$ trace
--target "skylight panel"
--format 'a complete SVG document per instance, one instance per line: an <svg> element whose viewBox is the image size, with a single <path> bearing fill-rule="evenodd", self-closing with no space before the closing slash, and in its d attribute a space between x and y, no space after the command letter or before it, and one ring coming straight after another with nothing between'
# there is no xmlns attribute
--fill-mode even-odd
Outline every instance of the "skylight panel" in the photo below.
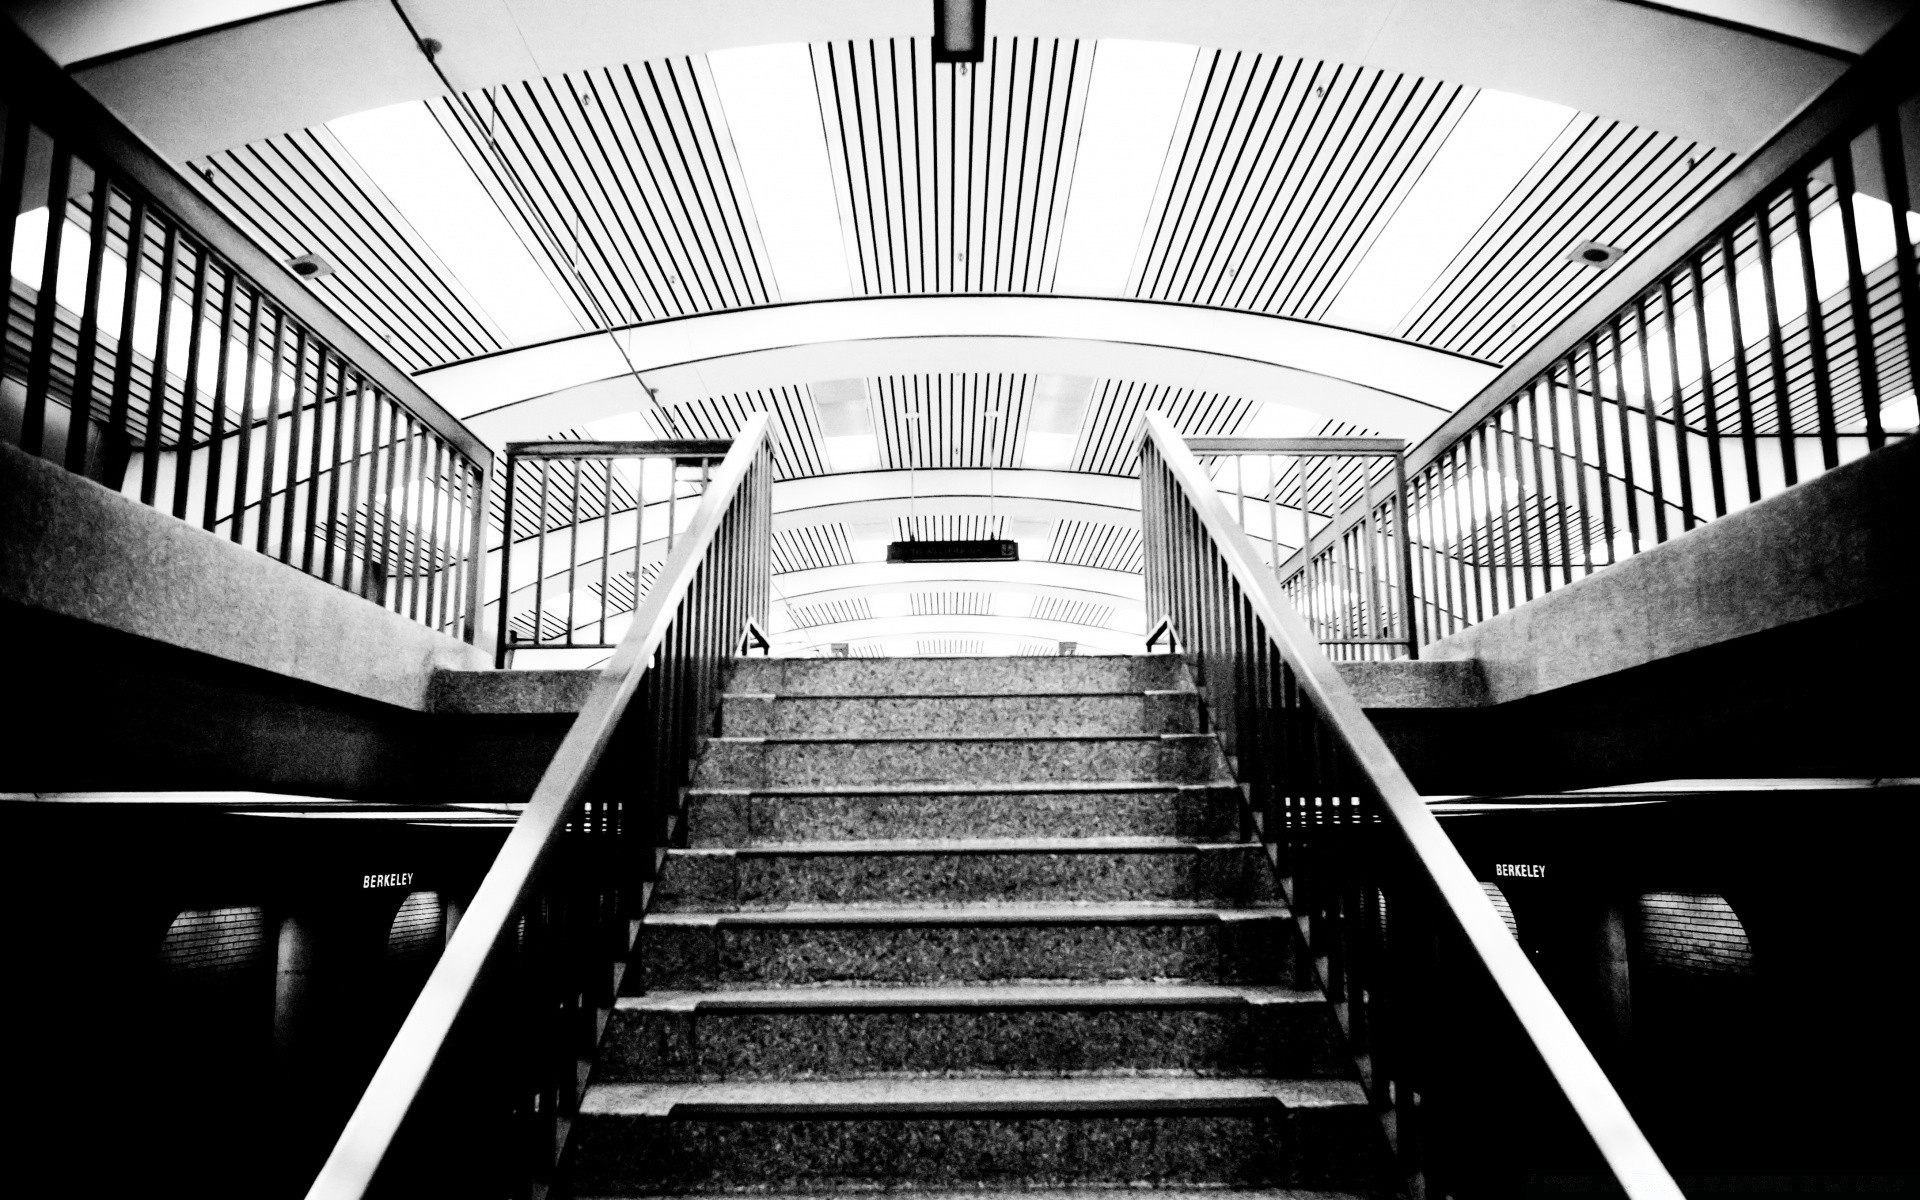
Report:
<svg viewBox="0 0 1920 1200"><path fill-rule="evenodd" d="M519 346L580 332L580 325L522 241L421 102L408 102L329 121L331 132L507 338Z"/></svg>
<svg viewBox="0 0 1920 1200"><path fill-rule="evenodd" d="M1330 308L1325 319L1332 323L1377 332L1392 332L1576 115L1574 109L1522 96L1484 89L1479 93L1375 241Z"/></svg>
<svg viewBox="0 0 1920 1200"><path fill-rule="evenodd" d="M846 296L850 291L845 248L809 53L805 44L791 43L716 51L707 58L781 300Z"/></svg>
<svg viewBox="0 0 1920 1200"><path fill-rule="evenodd" d="M1042 375L1037 380L1025 446L1024 466L1035 469L1067 469L1071 467L1094 382L1090 377Z"/></svg>
<svg viewBox="0 0 1920 1200"><path fill-rule="evenodd" d="M1116 295L1124 289L1143 234L1169 144L1180 113L1197 54L1196 46L1102 38L1097 45L1074 168L1054 291L1073 294Z"/></svg>
<svg viewBox="0 0 1920 1200"><path fill-rule="evenodd" d="M864 471L876 469L880 462L878 442L875 436L866 383L861 378L815 383L810 388L821 434L819 441L834 471Z"/></svg>

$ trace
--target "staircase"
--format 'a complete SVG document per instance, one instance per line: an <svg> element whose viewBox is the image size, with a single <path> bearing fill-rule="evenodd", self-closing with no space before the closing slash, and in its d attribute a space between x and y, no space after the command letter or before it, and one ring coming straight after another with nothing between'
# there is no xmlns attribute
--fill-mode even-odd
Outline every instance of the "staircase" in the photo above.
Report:
<svg viewBox="0 0 1920 1200"><path fill-rule="evenodd" d="M847 1190L981 1191L1242 1189L1250 1195L1383 1192L1385 1144L1259 845L1243 840L1239 797L1213 736L1199 732L1198 697L1173 658L740 660L687 801L687 848L670 852L636 958L572 1135L571 1188L577 1197Z"/></svg>

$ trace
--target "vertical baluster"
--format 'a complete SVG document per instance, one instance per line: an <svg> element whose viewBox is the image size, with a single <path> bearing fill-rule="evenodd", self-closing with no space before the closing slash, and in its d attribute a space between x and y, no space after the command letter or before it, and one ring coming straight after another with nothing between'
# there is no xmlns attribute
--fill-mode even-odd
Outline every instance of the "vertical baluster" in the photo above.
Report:
<svg viewBox="0 0 1920 1200"><path fill-rule="evenodd" d="M328 366L333 354L322 342L315 358L313 378L313 414L309 442L309 454L306 489L306 504L303 521L301 569L308 574L313 574L315 546L319 525L319 502L322 489L321 479L325 464L323 456L328 408ZM340 406L344 398L336 391L334 405L334 427L337 439ZM337 445L334 460L337 464Z"/></svg>
<svg viewBox="0 0 1920 1200"><path fill-rule="evenodd" d="M371 449L362 450L362 436L367 424L366 417L370 406L370 390L365 379L356 373L353 378L353 400L350 445L346 451L348 466L347 505L340 577L340 587L363 595L370 553L369 524L364 514L361 485L363 462L370 468ZM360 563L359 578L355 580L354 565L357 556ZM360 552L355 554L356 544Z"/></svg>
<svg viewBox="0 0 1920 1200"><path fill-rule="evenodd" d="M1857 219L1853 203L1855 184L1851 145L1843 145L1833 160L1836 202L1840 210L1861 397L1865 413L1869 449L1878 449L1885 444L1885 433L1882 421L1877 349L1865 271L1862 263ZM1895 213L1895 224L1904 222L1906 213ZM1910 375L1916 374L1910 365Z"/></svg>
<svg viewBox="0 0 1920 1200"><path fill-rule="evenodd" d="M1517 399L1502 404L1493 414L1488 435L1491 442L1488 483L1490 493L1497 486L1496 508L1491 532L1497 533L1498 545L1497 557L1498 569L1491 586L1498 609L1501 581L1505 586L1505 608L1512 609L1517 603L1514 576L1515 562L1511 524L1511 510L1517 497L1508 493L1518 490L1509 486L1513 481L1507 470L1507 444L1510 437L1517 437L1517 431L1508 428L1508 413L1517 426L1518 404Z"/></svg>
<svg viewBox="0 0 1920 1200"><path fill-rule="evenodd" d="M1618 318L1608 321L1609 350L1612 361L1620 451L1624 506L1628 530L1630 553L1637 554L1641 548L1641 534L1635 464L1631 443L1630 406L1626 383L1624 345ZM1611 494L1611 484L1603 477L1603 484Z"/></svg>
<svg viewBox="0 0 1920 1200"><path fill-rule="evenodd" d="M1410 524L1410 500L1403 452L1396 451L1393 457L1395 509L1395 537L1399 559L1400 613L1401 629L1406 639L1409 658L1418 659L1420 640L1415 627L1414 610L1415 603Z"/></svg>
<svg viewBox="0 0 1920 1200"><path fill-rule="evenodd" d="M94 409L94 380L99 352L99 311L107 246L111 228L112 191L107 172L96 168L90 204L88 264L76 352L65 462L67 471L85 475ZM0 213L11 211L0 200ZM0 221L8 226L7 234L11 237L11 222ZM0 263L10 263L10 258L0 258Z"/></svg>
<svg viewBox="0 0 1920 1200"><path fill-rule="evenodd" d="M1772 209L1769 203L1760 207L1755 216L1756 250L1762 283L1768 356L1773 384L1775 416L1779 441L1783 480L1788 487L1798 482L1797 440L1792 414L1790 385L1776 285L1773 272Z"/></svg>
<svg viewBox="0 0 1920 1200"><path fill-rule="evenodd" d="M283 309L273 312L273 332L268 363L268 408L265 421L260 503L255 549L262 554L269 554L278 449L281 406L282 368L285 351L285 336L289 318Z"/></svg>
<svg viewBox="0 0 1920 1200"><path fill-rule="evenodd" d="M607 643L607 612L610 597L609 578L611 552L611 540L614 467L614 461L611 457L603 461L603 490L601 514L602 552L600 559L600 610L597 641Z"/></svg>
<svg viewBox="0 0 1920 1200"><path fill-rule="evenodd" d="M357 454L357 447L349 448L344 435L349 416L347 373L347 362L344 356L335 355L334 406L333 436L331 450L331 464L328 469L328 493L320 577L334 583L342 472L349 465L343 454ZM311 565L311 542L305 559L309 569ZM308 528L313 529L318 523L310 516ZM345 583L343 570L341 583Z"/></svg>
<svg viewBox="0 0 1920 1200"><path fill-rule="evenodd" d="M232 495L231 540L239 545L243 540L247 508L246 496L254 429L254 399L259 371L258 359L260 324L264 309L263 295L256 289L249 289L249 316L243 363L242 408L236 426L235 480ZM122 347L129 343L123 336Z"/></svg>
<svg viewBox="0 0 1920 1200"><path fill-rule="evenodd" d="M1746 342L1740 312L1736 245L1734 231L1730 226L1722 235L1721 248L1733 351L1732 357L1742 453L1747 476L1749 504L1762 498L1751 382L1747 362Z"/></svg>
<svg viewBox="0 0 1920 1200"><path fill-rule="evenodd" d="M1561 552L1562 582L1571 584L1573 577L1573 559L1569 527L1573 515L1569 510L1569 495L1566 487L1564 465L1565 455L1562 449L1558 396L1560 387L1560 369L1565 365L1570 378L1572 374L1571 360L1563 360L1550 368L1546 376L1549 424L1552 434L1551 456L1553 464L1554 494L1558 512L1557 527ZM1580 513L1584 521L1584 505Z"/></svg>
<svg viewBox="0 0 1920 1200"><path fill-rule="evenodd" d="M536 561L533 608L533 641L536 646L542 643L545 631L544 612L544 594L546 551L548 532L548 509L550 489L550 470L551 460L543 456L535 460L539 466L536 537Z"/></svg>
<svg viewBox="0 0 1920 1200"><path fill-rule="evenodd" d="M227 429L227 407L232 346L235 332L233 326L237 296L237 277L231 269L223 269L214 390L209 412L208 457L203 502L202 527L210 532L215 530L219 521L219 502L224 489L222 471Z"/></svg>
<svg viewBox="0 0 1920 1200"><path fill-rule="evenodd" d="M1724 516L1728 510L1724 463L1706 311L1706 295L1702 264L1705 251L1689 256L1688 265L1696 328L1697 347L1700 369L1701 399L1708 451L1709 474L1715 517Z"/></svg>
<svg viewBox="0 0 1920 1200"><path fill-rule="evenodd" d="M1532 599L1534 594L1532 561L1538 563L1541 595L1552 591L1553 585L1546 478L1543 472L1542 450L1543 446L1538 398L1543 379L1537 376L1526 388L1529 430L1530 434L1536 532L1529 555L1530 566L1525 575L1528 600Z"/></svg>
<svg viewBox="0 0 1920 1200"><path fill-rule="evenodd" d="M502 493L503 505L500 579L496 617L496 668L504 668L508 663L509 634L512 611L511 557L516 537L516 513L518 502L518 470L522 457L509 448L506 455L505 480ZM474 519L478 522L482 514L477 512Z"/></svg>
<svg viewBox="0 0 1920 1200"><path fill-rule="evenodd" d="M404 513L397 521L394 510L397 497L404 501L403 484L399 476L402 421L400 403L393 397L382 391L379 402L385 413L386 432L383 444L378 437L380 418L376 412L376 452L379 456L378 487L369 502L378 504L380 530L375 575L379 593L375 600L384 607L398 604L400 571L396 535L404 539Z"/></svg>
<svg viewBox="0 0 1920 1200"><path fill-rule="evenodd" d="M0 146L0 214L19 214L24 208L25 171L31 128L23 104L11 103L7 105L4 141ZM9 281L16 231L17 218L11 215L0 221L0 265L9 268Z"/></svg>
<svg viewBox="0 0 1920 1200"><path fill-rule="evenodd" d="M1800 270L1805 301L1805 316L1819 435L1824 466L1829 470L1839 464L1838 435L1822 298L1817 281L1811 234L1810 202L1804 177L1796 176L1791 191L1794 236L1799 249Z"/></svg>
<svg viewBox="0 0 1920 1200"><path fill-rule="evenodd" d="M38 292L34 310L26 388L19 438L20 448L36 456L41 453L44 434L45 411L51 380L53 346L57 329L60 255L67 218L72 159L67 147L56 142L52 151L46 195L47 221ZM12 212L0 216L10 223L15 219Z"/></svg>
<svg viewBox="0 0 1920 1200"><path fill-rule="evenodd" d="M176 518L185 519L188 512L195 444L194 430L198 419L198 408L210 252L205 246L196 248L188 315L189 327L186 370L183 379L182 406L175 470L172 511Z"/></svg>
<svg viewBox="0 0 1920 1200"><path fill-rule="evenodd" d="M441 503L444 486L444 442L430 428L422 426L422 456L425 487L420 504L425 509L424 550L424 591L421 620L431 628L440 629L444 625L435 603L444 599L445 590L441 576L443 568L443 535L441 525Z"/></svg>
<svg viewBox="0 0 1920 1200"><path fill-rule="evenodd" d="M304 424L305 397L307 389L309 338L304 325L295 328L295 349L286 455L287 459L286 484L278 556L281 562L291 562L298 499L299 472ZM318 383L316 378L316 413Z"/></svg>
<svg viewBox="0 0 1920 1200"><path fill-rule="evenodd" d="M1688 439L1689 429L1686 413L1678 347L1678 318L1672 274L1668 273L1661 281L1662 321L1670 378L1669 411L1675 449L1683 531L1690 530L1697 524L1691 460L1692 449Z"/></svg>
<svg viewBox="0 0 1920 1200"><path fill-rule="evenodd" d="M164 443L164 426L168 359L178 255L178 225L168 220L163 235L163 246L158 289L159 299L155 349L152 357L143 446L140 497L142 504L153 504L156 495L160 454Z"/></svg>
<svg viewBox="0 0 1920 1200"><path fill-rule="evenodd" d="M406 614L410 620L419 620L422 600L422 573L426 567L422 560L424 548L421 519L425 504L424 485L425 463L425 427L409 413L404 416L405 440L405 462L401 508L403 535L399 548L403 567L402 576L406 581Z"/></svg>
<svg viewBox="0 0 1920 1200"><path fill-rule="evenodd" d="M580 488L581 458L568 459L570 486L570 520L568 541L565 643L570 646L575 643L577 576L579 545Z"/></svg>
<svg viewBox="0 0 1920 1200"><path fill-rule="evenodd" d="M1609 565L1615 558L1615 522L1604 410L1606 402L1602 382L1598 337L1590 336L1582 345L1585 355L1594 440L1593 468L1596 473L1602 535ZM1577 421L1575 427L1576 456L1582 488L1583 540L1587 543L1583 558L1585 570L1590 574L1595 568L1591 534L1584 520L1587 509L1584 487L1589 463L1580 450L1581 426ZM1570 400L1578 394L1577 375Z"/></svg>
<svg viewBox="0 0 1920 1200"><path fill-rule="evenodd" d="M1894 262L1901 310L1909 390L1920 391L1920 270L1907 217L1914 205L1905 154L1901 109L1896 106L1888 108L1877 127L1887 199L1893 215L1891 222L1895 249Z"/></svg>
<svg viewBox="0 0 1920 1200"><path fill-rule="evenodd" d="M1665 469L1661 448L1652 374L1652 354L1646 310L1647 296L1643 294L1634 301L1634 341L1640 368L1640 390L1645 438L1645 446L1654 531L1654 544L1668 540L1664 481Z"/></svg>

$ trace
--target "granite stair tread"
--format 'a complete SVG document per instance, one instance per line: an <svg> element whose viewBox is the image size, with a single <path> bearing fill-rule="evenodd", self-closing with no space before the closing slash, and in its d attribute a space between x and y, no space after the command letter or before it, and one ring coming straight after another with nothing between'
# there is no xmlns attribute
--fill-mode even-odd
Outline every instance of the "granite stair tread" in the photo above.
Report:
<svg viewBox="0 0 1920 1200"><path fill-rule="evenodd" d="M701 847L672 850L670 856L739 856L933 854L1046 854L1132 852L1137 853L1178 853L1224 850L1245 852L1248 842L1209 842L1166 836L1135 836L954 838L950 839L910 838L848 840L817 840L798 842L762 842L742 847Z"/></svg>
<svg viewBox="0 0 1920 1200"><path fill-rule="evenodd" d="M688 796L826 796L1062 794L1108 793L1163 793L1232 791L1236 785L1226 781L1180 781L1092 780L1014 781L895 781L868 783L774 784L750 785L698 784L688 788Z"/></svg>
<svg viewBox="0 0 1920 1200"><path fill-rule="evenodd" d="M590 1086L581 1104L581 1116L800 1115L837 1113L906 1114L1205 1110L1264 1107L1315 1109L1367 1105L1363 1089L1353 1080L1305 1080L1175 1075L1060 1078L963 1078L750 1081L706 1083L603 1083Z"/></svg>
<svg viewBox="0 0 1920 1200"><path fill-rule="evenodd" d="M957 1200L1341 1200L1391 1192L1379 1127L1261 845L1247 839L1242 795L1204 715L1183 663L1164 656L1127 659L757 660L739 662L686 793L685 846L666 853L629 971L573 1128L571 1189L578 1196L694 1196L789 1200L847 1192Z"/></svg>
<svg viewBox="0 0 1920 1200"><path fill-rule="evenodd" d="M661 927L747 926L904 925L1114 925L1140 923L1164 924L1175 923L1199 924L1291 919L1287 907L1274 903L1243 907L1198 906L1176 902L1044 903L1010 903L793 906L777 910L678 911L649 914L646 924Z"/></svg>
<svg viewBox="0 0 1920 1200"><path fill-rule="evenodd" d="M705 1010L771 1011L882 1008L910 1008L924 1011L987 1008L1104 1007L1245 1007L1325 1003L1324 996L1316 989L1183 982L1124 982L1086 983L993 983L926 986L909 985L811 986L765 989L666 990L616 1000L619 1011L686 1012Z"/></svg>

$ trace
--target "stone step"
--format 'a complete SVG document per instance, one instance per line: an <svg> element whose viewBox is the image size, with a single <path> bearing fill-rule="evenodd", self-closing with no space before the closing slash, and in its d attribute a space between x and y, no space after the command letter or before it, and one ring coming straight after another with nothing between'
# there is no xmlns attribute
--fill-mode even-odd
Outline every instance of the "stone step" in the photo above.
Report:
<svg viewBox="0 0 1920 1200"><path fill-rule="evenodd" d="M1334 1078L1350 1076L1354 1065L1343 1056L1331 1008L1318 990L1188 984L1103 983L1097 984L822 987L662 993L619 999L602 1046L595 1079L609 1083L908 1075L1068 1074L1184 1071L1208 1075Z"/></svg>
<svg viewBox="0 0 1920 1200"><path fill-rule="evenodd" d="M652 900L653 911L715 911L911 901L924 904L1033 902L1169 901L1228 906L1270 902L1274 897L1273 872L1258 844L1200 844L1168 838L1122 838L914 839L801 843L743 848L677 850L670 852Z"/></svg>
<svg viewBox="0 0 1920 1200"><path fill-rule="evenodd" d="M951 784L782 789L694 788L687 795L688 842L694 847L741 847L793 842L916 837L1063 837L1152 836L1227 842L1240 837L1240 798L1233 785L1108 782L1093 784L1048 783L981 787Z"/></svg>
<svg viewBox="0 0 1920 1200"><path fill-rule="evenodd" d="M1189 685L1184 665L1172 655L1002 658L984 657L859 659L736 658L728 686L728 691L789 695L993 695L1080 692L1143 692L1153 690L1178 690Z"/></svg>
<svg viewBox="0 0 1920 1200"><path fill-rule="evenodd" d="M1287 1185L1372 1191L1382 1135L1358 1085L1349 1081L1098 1076L1049 1079L926 1079L665 1084L611 1083L589 1087L573 1132L573 1187L581 1193L658 1194L774 1187L804 1191L962 1185L1025 1188L1076 1185Z"/></svg>
<svg viewBox="0 0 1920 1200"><path fill-rule="evenodd" d="M956 1189L933 1187L896 1187L887 1189L888 1200L1148 1200L1139 1188L1123 1187L1077 1186L1063 1189L1014 1187L971 1187ZM1320 1189L1203 1186L1194 1188L1154 1187L1150 1200L1369 1200L1368 1194ZM774 1191L761 1188L736 1191L712 1191L704 1194L722 1200L817 1200L821 1192ZM615 1200L647 1193L622 1192L620 1196L578 1196L576 1200ZM851 1189L864 1195L868 1189Z"/></svg>
<svg viewBox="0 0 1920 1200"><path fill-rule="evenodd" d="M1144 904L1025 904L960 906L844 906L762 912L649 914L642 928L638 973L629 973L629 992L841 983L922 984L1030 980L1190 980L1205 982L1306 986L1295 950L1297 935L1285 907L1229 908Z"/></svg>
<svg viewBox="0 0 1920 1200"><path fill-rule="evenodd" d="M733 691L723 697L722 734L732 737L785 737L802 735L862 738L1005 735L1060 736L1190 733L1198 730L1198 695L1191 691L1160 691L909 696L905 695L782 695Z"/></svg>
<svg viewBox="0 0 1920 1200"><path fill-rule="evenodd" d="M821 786L827 784L1088 781L1213 782L1229 778L1215 738L1204 733L1089 737L933 737L908 739L806 738L710 738L695 771L695 787Z"/></svg>

